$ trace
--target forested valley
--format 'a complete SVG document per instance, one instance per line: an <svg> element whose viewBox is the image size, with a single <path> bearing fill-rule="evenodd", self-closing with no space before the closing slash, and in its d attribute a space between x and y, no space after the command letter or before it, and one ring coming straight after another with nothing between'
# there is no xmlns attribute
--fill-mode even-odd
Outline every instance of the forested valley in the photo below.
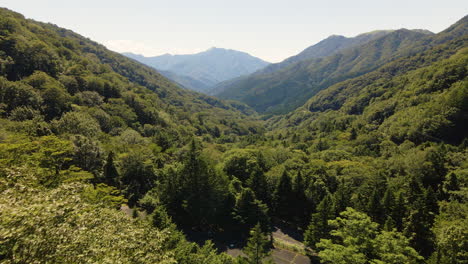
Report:
<svg viewBox="0 0 468 264"><path fill-rule="evenodd" d="M262 115L244 103L224 100L180 88L154 70L69 30L25 18L20 14L1 7L0 12L0 263L273 263L272 249L281 248L305 256L313 263L392 263L468 264L468 17L464 17L445 31L415 39L405 52L379 60L359 75L347 75L320 89L301 106L282 115ZM279 227L290 230L301 245L275 239L273 232ZM238 257L225 252L232 246L243 251Z"/></svg>

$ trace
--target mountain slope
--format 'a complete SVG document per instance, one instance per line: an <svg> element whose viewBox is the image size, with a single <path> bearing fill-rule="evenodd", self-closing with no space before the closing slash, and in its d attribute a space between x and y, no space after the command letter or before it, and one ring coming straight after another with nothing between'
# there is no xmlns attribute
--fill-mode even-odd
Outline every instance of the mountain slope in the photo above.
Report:
<svg viewBox="0 0 468 264"><path fill-rule="evenodd" d="M418 143L428 141L460 143L467 135L468 111L466 107L468 91L468 21L465 17L448 29L432 37L430 41L421 42L426 50L409 56L400 58L364 75L341 82L324 89L314 96L303 106L288 115L270 120L271 126L279 131L286 129L293 131L311 139L328 129L353 133L353 141L361 134L372 135L377 140L388 139L399 144L406 140ZM333 137L332 133L325 137ZM330 124L329 129L326 124Z"/></svg>
<svg viewBox="0 0 468 264"><path fill-rule="evenodd" d="M270 73L281 69L286 67L291 64L301 61L316 58L320 58L329 56L338 52L342 50L354 47L368 42L372 40L386 35L394 31L392 30L377 30L375 31L361 34L355 37L350 37L350 38L339 35L333 35L307 48L298 54L294 56L290 57L279 63L272 64L259 71L258 73Z"/></svg>
<svg viewBox="0 0 468 264"><path fill-rule="evenodd" d="M121 120L115 120L106 128L107 132L128 127L138 130L143 129L132 122L139 121L142 127L146 124L161 127L161 131L177 131L181 134L205 134L217 127L222 133L226 128L226 134L230 134L229 123L224 122L226 118L233 120L246 118L245 114L254 113L243 105L236 103L227 103L214 98L180 88L152 69L114 52L109 51L103 46L70 31L52 25L26 20L21 15L2 9L2 27L0 43L2 66L0 73L3 86L0 96L3 116L8 116L17 108L28 107L41 112L47 120L57 119L74 108L72 104L79 104L82 111L88 111L85 103L81 102L83 97L92 97L98 101L90 106L104 111L109 118L116 119L119 115ZM19 85L25 90L25 96L29 94L30 99L19 99L8 91ZM59 96L64 99L60 106L53 103L48 104L47 96ZM236 133L249 134L248 126L241 128L236 124ZM29 104L33 97L36 102L33 106ZM22 24L16 21L27 21Z"/></svg>
<svg viewBox="0 0 468 264"><path fill-rule="evenodd" d="M391 30L378 30L372 32L361 34L355 37L349 38L338 35L333 35L323 40L318 43L307 48L295 56L290 57L279 63L274 63L269 65L264 68L259 70L251 75L244 76L231 80L220 83L212 88L208 93L212 95L220 94L225 90L231 89L231 86L235 86L235 83L245 80L257 75L272 73L286 67L291 64L304 60L329 56L344 49L353 47L370 41L374 39L385 35L393 31Z"/></svg>
<svg viewBox="0 0 468 264"><path fill-rule="evenodd" d="M269 63L243 52L232 50L217 48L211 48L209 50L195 54L185 55L173 55L167 54L154 57L146 57L129 53L124 53L124 55L154 68L162 72L171 72L165 76L191 89L201 91L205 91L209 88L222 81L234 78L254 72L268 65ZM180 80L189 78L193 80L189 82L180 81ZM177 78L175 75L182 76ZM193 85L194 82L198 82Z"/></svg>
<svg viewBox="0 0 468 264"><path fill-rule="evenodd" d="M428 34L402 29L395 31L356 47L347 49L327 57L305 60L294 63L273 73L261 74L256 74L236 82L231 83L229 87L216 96L221 98L238 100L251 106L259 112L274 113L286 113L300 106L319 91L333 84L371 71L391 60L404 55L406 50L420 40L428 37Z"/></svg>
<svg viewBox="0 0 468 264"><path fill-rule="evenodd" d="M169 71L158 70L158 72L162 74L162 75L183 87L192 90L200 92L206 93L206 91L210 89L215 83L205 79L203 80L196 79L189 76L176 74L176 73Z"/></svg>

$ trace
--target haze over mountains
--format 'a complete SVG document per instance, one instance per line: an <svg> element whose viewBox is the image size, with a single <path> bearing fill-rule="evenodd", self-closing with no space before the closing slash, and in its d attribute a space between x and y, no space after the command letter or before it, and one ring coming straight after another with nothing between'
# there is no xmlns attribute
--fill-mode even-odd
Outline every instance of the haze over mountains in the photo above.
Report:
<svg viewBox="0 0 468 264"><path fill-rule="evenodd" d="M178 55L165 54L160 56L148 57L131 53L122 53L126 56L152 67L156 69L163 75L187 88L201 92L205 92L218 83L223 81L252 73L268 65L269 63L258 58L252 56L244 52L229 49L215 48L214 47L196 54Z"/></svg>

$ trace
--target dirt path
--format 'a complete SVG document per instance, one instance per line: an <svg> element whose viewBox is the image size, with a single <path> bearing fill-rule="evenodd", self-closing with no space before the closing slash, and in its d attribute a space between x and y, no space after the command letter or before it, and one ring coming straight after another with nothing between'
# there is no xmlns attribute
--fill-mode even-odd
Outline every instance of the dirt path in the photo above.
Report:
<svg viewBox="0 0 468 264"><path fill-rule="evenodd" d="M272 252L272 257L275 263L282 264L290 263L299 264L309 264L311 263L310 259L306 256L297 252L300 250L304 251L304 246L301 242L287 234L282 229L278 227L274 227L274 232L272 233L275 243L277 246ZM297 250L293 250L286 248L282 247L281 245L291 246Z"/></svg>
<svg viewBox="0 0 468 264"><path fill-rule="evenodd" d="M277 246L276 248L272 249L271 256L270 258L277 264L310 264L311 262L309 258L293 250L288 249L277 245L280 244L286 245L290 246L291 245L297 248L302 249L304 247L302 243L289 235L282 230L278 227L275 227L272 234ZM242 252L240 248L228 248L225 252L230 255L236 257L241 255L245 256Z"/></svg>

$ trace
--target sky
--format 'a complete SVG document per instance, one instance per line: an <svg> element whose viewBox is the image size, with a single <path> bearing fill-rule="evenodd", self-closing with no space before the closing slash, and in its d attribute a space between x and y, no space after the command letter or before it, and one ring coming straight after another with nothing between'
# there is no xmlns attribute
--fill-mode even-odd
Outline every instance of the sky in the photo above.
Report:
<svg viewBox="0 0 468 264"><path fill-rule="evenodd" d="M243 51L270 62L277 62L294 55L306 48L333 34L351 37L362 33L380 29L426 29L438 33L468 14L468 0L394 0L390 1L368 0L226 0L71 0L0 0L0 6L5 7L38 21L49 22L74 31L104 45L110 49L119 52L131 52L148 56L153 56L165 54L188 54L200 52L213 47L233 49Z"/></svg>

